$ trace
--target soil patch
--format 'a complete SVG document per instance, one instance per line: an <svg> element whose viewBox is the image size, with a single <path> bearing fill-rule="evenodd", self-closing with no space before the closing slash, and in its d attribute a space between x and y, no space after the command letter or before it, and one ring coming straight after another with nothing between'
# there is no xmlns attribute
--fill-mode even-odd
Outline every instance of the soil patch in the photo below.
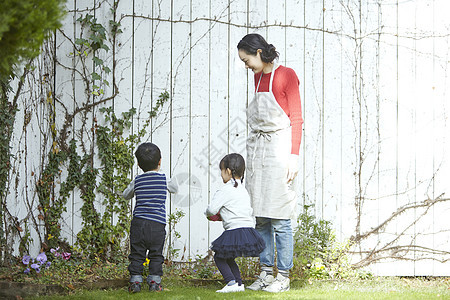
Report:
<svg viewBox="0 0 450 300"><path fill-rule="evenodd" d="M77 289L106 289L121 288L128 285L128 279L116 279L114 280L101 280L94 282L90 282L74 285L68 285L66 288L60 285L50 284L41 284L22 282L0 281L0 299L13 299L15 300L27 297L35 296L54 295L63 295L68 293L69 291Z"/></svg>

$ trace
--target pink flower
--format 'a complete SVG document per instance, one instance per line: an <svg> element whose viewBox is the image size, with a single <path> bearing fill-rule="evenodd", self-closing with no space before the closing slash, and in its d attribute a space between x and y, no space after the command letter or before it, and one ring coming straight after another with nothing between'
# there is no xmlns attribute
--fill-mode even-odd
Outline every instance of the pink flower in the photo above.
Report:
<svg viewBox="0 0 450 300"><path fill-rule="evenodd" d="M57 251L61 248L57 247L56 249L50 249L50 251L56 258L62 255Z"/></svg>
<svg viewBox="0 0 450 300"><path fill-rule="evenodd" d="M61 255L63 259L68 260L69 260L69 259L71 255L71 253L65 252L64 251Z"/></svg>

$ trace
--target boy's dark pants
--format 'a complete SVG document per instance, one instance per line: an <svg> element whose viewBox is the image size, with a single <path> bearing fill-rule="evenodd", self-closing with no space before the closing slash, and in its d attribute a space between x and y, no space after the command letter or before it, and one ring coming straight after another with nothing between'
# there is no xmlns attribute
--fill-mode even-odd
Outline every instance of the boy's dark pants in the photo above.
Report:
<svg viewBox="0 0 450 300"><path fill-rule="evenodd" d="M142 283L143 264L148 256L149 261L149 274L161 276L163 275L162 265L164 258L162 254L166 233L165 228L165 224L153 221L137 218L133 218L131 223L130 232L130 247L131 249L129 257L130 263L128 267L131 277L136 278L140 277Z"/></svg>

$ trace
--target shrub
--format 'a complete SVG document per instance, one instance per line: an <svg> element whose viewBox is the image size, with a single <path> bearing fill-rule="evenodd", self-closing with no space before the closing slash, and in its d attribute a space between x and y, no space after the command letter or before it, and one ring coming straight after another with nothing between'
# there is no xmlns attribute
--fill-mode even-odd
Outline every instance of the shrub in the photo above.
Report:
<svg viewBox="0 0 450 300"><path fill-rule="evenodd" d="M63 4L66 1L60 0L24 0L20 1L10 0L3 0L0 12L0 18L2 21L0 25L0 39L1 43L0 50L0 74L4 76L12 75L14 66L25 60L34 58L39 54L42 43L53 31L60 26L60 21L64 15Z"/></svg>
<svg viewBox="0 0 450 300"><path fill-rule="evenodd" d="M336 278L345 278L356 277L357 273L352 267L349 260L348 251L351 245L349 242L340 243L338 242L331 226L331 222L326 220L318 220L308 211L311 206L305 205L303 213L298 216L298 225L295 230L294 239L294 266L292 274L295 277L302 277L319 279Z"/></svg>

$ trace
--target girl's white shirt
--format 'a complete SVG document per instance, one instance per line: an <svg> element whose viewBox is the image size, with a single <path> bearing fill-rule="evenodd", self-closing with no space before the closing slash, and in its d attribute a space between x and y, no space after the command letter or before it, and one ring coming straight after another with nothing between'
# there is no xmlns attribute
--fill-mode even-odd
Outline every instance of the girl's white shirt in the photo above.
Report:
<svg viewBox="0 0 450 300"><path fill-rule="evenodd" d="M229 180L224 186L215 192L211 202L205 212L206 217L220 213L224 229L228 230L245 227L255 227L255 218L252 216L253 212L250 202L250 198L246 189L242 184L238 182L238 186L234 187L235 180Z"/></svg>

